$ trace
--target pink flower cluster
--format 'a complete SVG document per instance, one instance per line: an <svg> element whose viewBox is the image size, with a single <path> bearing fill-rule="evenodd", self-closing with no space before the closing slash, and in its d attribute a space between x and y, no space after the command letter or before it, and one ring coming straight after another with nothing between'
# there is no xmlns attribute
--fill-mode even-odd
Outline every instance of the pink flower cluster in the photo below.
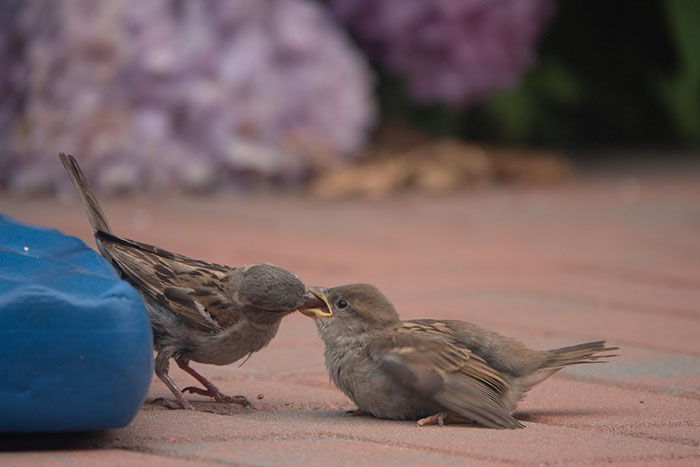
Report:
<svg viewBox="0 0 700 467"><path fill-rule="evenodd" d="M1 9L13 10L12 25L0 32L0 83L12 83L14 99L0 98L0 166L3 170L2 180L11 190L24 193L65 187L67 180L55 155L59 151L73 153L100 190L111 191L151 188L168 190L174 186L197 190L220 186L238 186L252 178L284 183L301 179L312 170L353 155L364 143L374 119L372 79L364 58L355 50L329 14L317 3L300 0L234 0L181 1L173 0L30 0L5 4ZM7 53L15 42L21 46L21 58Z"/></svg>
<svg viewBox="0 0 700 467"><path fill-rule="evenodd" d="M366 52L381 64L406 80L410 91L415 99L425 102L440 102L455 106L466 106L490 94L514 85L522 73L533 62L536 40L553 13L553 0L331 0L333 11L355 33Z"/></svg>

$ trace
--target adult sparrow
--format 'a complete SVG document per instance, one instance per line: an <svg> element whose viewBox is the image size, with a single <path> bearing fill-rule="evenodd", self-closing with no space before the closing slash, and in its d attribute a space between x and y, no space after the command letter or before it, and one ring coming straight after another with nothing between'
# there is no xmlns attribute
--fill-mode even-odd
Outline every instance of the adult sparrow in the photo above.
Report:
<svg viewBox="0 0 700 467"><path fill-rule="evenodd" d="M190 361L219 365L227 365L264 348L277 333L281 319L301 307L310 299L315 304L318 300L315 296L307 294L306 287L294 273L272 264L255 264L237 268L193 259L139 242L119 237L113 234L91 187L73 156L61 153L59 156L79 196L91 225L96 243L101 255L109 261L123 279L131 283L144 299L152 326L156 355L155 362L155 374L172 392L177 402L164 401L164 405L171 408L194 409L184 396L184 391L213 397L217 402L226 402L249 406L250 402L245 397L224 395L214 384L191 367ZM180 390L168 374L170 358L205 387L193 386Z"/></svg>
<svg viewBox="0 0 700 467"><path fill-rule="evenodd" d="M360 409L354 412L368 413L379 418L400 419L417 419L420 425L471 420L491 428L524 428L522 424L512 416L512 412L528 390L565 366L596 362L615 355L606 353L619 348L606 346L604 341L591 342L547 351L532 350L516 340L463 321L426 319L402 321L391 302L374 286L366 284L352 284L328 289L310 287L310 291L320 300L315 304L309 299L308 307L300 310L305 315L315 318L319 334L325 344L325 360L331 379Z"/></svg>

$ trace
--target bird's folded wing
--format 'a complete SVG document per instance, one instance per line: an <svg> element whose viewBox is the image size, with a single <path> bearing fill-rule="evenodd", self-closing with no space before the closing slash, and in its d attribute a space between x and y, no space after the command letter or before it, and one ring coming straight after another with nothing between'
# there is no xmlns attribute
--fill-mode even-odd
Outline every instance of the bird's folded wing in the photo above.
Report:
<svg viewBox="0 0 700 467"><path fill-rule="evenodd" d="M187 318L189 323L207 331L216 332L232 325L239 319L234 306L226 292L225 285L235 269L225 266L192 259L146 244L99 232L97 237L103 248L107 251L122 274L144 292L165 307Z"/></svg>
<svg viewBox="0 0 700 467"><path fill-rule="evenodd" d="M423 332L415 326L406 326L374 340L369 347L371 358L399 383L434 401L449 410L486 426L496 428L520 428L524 426L514 418L503 404L500 396L509 390L507 382L480 357L466 349L453 344L447 334L440 340L434 330Z"/></svg>

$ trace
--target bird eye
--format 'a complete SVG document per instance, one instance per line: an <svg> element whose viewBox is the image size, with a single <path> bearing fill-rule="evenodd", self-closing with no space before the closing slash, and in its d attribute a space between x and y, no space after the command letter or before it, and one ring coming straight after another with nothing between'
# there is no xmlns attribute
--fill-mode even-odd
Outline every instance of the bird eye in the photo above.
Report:
<svg viewBox="0 0 700 467"><path fill-rule="evenodd" d="M349 303L345 300L340 299L336 304L337 308L339 309L343 309L347 308L349 304L347 304Z"/></svg>

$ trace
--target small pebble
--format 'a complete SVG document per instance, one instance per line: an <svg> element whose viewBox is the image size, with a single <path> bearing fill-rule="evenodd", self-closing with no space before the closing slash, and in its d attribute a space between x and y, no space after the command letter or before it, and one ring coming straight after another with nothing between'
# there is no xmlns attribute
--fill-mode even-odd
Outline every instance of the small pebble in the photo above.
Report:
<svg viewBox="0 0 700 467"><path fill-rule="evenodd" d="M262 400L264 397L265 396L261 393L257 395L257 399Z"/></svg>
<svg viewBox="0 0 700 467"><path fill-rule="evenodd" d="M644 400L640 400L639 403L643 404L646 402Z"/></svg>

